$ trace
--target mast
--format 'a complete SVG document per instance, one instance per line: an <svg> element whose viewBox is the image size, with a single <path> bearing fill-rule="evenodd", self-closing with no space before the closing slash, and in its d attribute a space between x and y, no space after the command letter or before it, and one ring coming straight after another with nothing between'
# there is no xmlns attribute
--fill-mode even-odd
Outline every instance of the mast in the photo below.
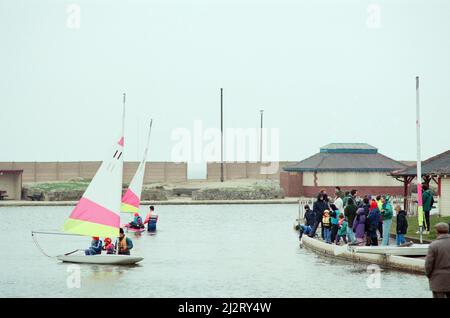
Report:
<svg viewBox="0 0 450 318"><path fill-rule="evenodd" d="M147 155L149 147L150 142L150 138L151 134L152 126L153 119L150 119L150 122L148 135L146 147L144 152L144 156L143 161L146 160Z"/></svg>
<svg viewBox="0 0 450 318"><path fill-rule="evenodd" d="M123 105L122 124L122 137L121 135L122 141L124 138L125 122L126 98L126 93L123 93ZM118 256L119 253L120 245L120 234L119 232L119 236L117 239L117 248L116 252ZM121 185L123 185L123 173L121 177L122 179ZM119 206L119 214L120 216L120 212L121 206ZM123 144L123 148L124 150L124 146Z"/></svg>
<svg viewBox="0 0 450 318"><path fill-rule="evenodd" d="M419 86L419 78L420 77L416 76L416 128L417 150L417 186L418 208L418 221L420 237L420 243L423 244L423 228L424 216L422 194L422 178L421 155L421 135L420 130L421 126L420 119L420 109Z"/></svg>

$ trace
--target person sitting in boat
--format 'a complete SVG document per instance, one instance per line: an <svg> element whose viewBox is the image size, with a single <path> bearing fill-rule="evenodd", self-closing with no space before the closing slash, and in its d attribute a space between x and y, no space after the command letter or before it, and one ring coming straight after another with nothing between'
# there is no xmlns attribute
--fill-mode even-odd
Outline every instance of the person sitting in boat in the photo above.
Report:
<svg viewBox="0 0 450 318"><path fill-rule="evenodd" d="M123 228L120 228L118 245L119 247L118 254L121 255L130 255L130 251L133 247L133 244L131 239L125 236ZM117 247L117 240L116 242L116 249Z"/></svg>
<svg viewBox="0 0 450 318"><path fill-rule="evenodd" d="M98 238L100 237L92 237L91 246L86 250L85 251L85 255L89 256L90 255L94 255L101 254L102 248L102 241Z"/></svg>
<svg viewBox="0 0 450 318"><path fill-rule="evenodd" d="M158 215L156 214L154 210L154 206L150 206L150 210L146 217L144 224L147 224L147 229L150 233L151 232L156 230L156 224L158 219Z"/></svg>
<svg viewBox="0 0 450 318"><path fill-rule="evenodd" d="M133 221L130 222L129 225L130 228L139 229L144 228L144 223L143 225L142 218L138 215L140 214L136 212L134 215L134 217Z"/></svg>
<svg viewBox="0 0 450 318"><path fill-rule="evenodd" d="M110 238L106 238L105 237L104 242L103 251L104 249L107 253L108 254L114 254L114 250L115 248L113 244L112 245L112 240Z"/></svg>

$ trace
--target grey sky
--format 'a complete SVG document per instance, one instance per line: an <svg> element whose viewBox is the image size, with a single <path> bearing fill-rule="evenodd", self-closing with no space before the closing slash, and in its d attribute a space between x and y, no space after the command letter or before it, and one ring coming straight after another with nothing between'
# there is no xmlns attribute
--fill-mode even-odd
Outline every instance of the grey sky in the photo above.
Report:
<svg viewBox="0 0 450 318"><path fill-rule="evenodd" d="M415 75L421 76L421 98L423 121L423 158L449 149L450 57L450 1L409 1L286 1L213 0L203 1L63 1L1 0L0 5L0 66L1 116L0 135L2 139L0 161L33 161L100 160L120 130L121 94L127 92L126 160L137 160L138 126L140 151L143 147L147 118L155 118L150 160L171 160L171 132L178 127L193 128L193 120L202 119L204 127L217 127L219 123L219 87L225 90L225 126L230 127L259 127L259 108L265 108L265 126L280 128L280 160L299 160L317 152L319 147L330 142L367 142L379 148L381 152L396 159L415 160ZM81 24L79 29L68 29L66 8L71 2L81 6ZM381 8L380 28L367 27L368 7L372 2Z"/></svg>

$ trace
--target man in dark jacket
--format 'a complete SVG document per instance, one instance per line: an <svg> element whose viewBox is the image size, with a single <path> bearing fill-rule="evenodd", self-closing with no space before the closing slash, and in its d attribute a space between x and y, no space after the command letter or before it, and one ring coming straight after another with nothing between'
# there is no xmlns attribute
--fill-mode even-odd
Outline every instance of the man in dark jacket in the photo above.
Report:
<svg viewBox="0 0 450 318"><path fill-rule="evenodd" d="M347 234L348 240L352 243L356 243L356 238L354 233L352 229L353 227L353 223L356 216L357 207L354 202L352 198L349 198L347 207L344 210L344 215L348 223L347 230Z"/></svg>
<svg viewBox="0 0 450 318"><path fill-rule="evenodd" d="M316 219L314 211L310 209L309 205L305 205L305 211L306 211L304 216L305 218L305 225L313 227Z"/></svg>
<svg viewBox="0 0 450 318"><path fill-rule="evenodd" d="M318 195L316 202L314 202L313 206L313 210L315 217L315 221L311 232L309 235L310 237L314 237L317 229L320 223L321 224L322 223L323 213L327 208L328 210L328 204L324 199L324 195L321 191ZM323 227L322 230L322 239L324 238L323 231Z"/></svg>
<svg viewBox="0 0 450 318"><path fill-rule="evenodd" d="M450 244L449 225L445 223L439 223L434 226L437 232L437 239L430 244L425 263L425 273L429 280L430 289L432 290L434 298L450 298Z"/></svg>
<svg viewBox="0 0 450 318"><path fill-rule="evenodd" d="M423 208L425 219L424 225L426 229L423 234L429 234L430 232L431 227L430 218L430 212L432 208L433 194L429 188L428 184L423 184L422 189L423 187L422 198L423 204Z"/></svg>
<svg viewBox="0 0 450 318"><path fill-rule="evenodd" d="M406 242L404 236L407 232L408 226L408 224L406 216L406 211L402 210L400 206L398 204L395 208L395 210L397 215L396 224L396 243L398 247Z"/></svg>

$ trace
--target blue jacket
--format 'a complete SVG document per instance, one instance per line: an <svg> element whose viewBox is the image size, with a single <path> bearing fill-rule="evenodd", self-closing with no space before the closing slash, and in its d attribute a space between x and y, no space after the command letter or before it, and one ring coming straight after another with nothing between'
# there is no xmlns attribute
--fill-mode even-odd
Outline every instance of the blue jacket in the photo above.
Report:
<svg viewBox="0 0 450 318"><path fill-rule="evenodd" d="M91 241L91 245L90 249L94 250L96 253L97 254L101 254L102 248L102 241L100 240L93 240Z"/></svg>
<svg viewBox="0 0 450 318"><path fill-rule="evenodd" d="M339 218L340 212L339 210L334 210L336 211L331 212L331 224L336 225L338 225L339 222Z"/></svg>
<svg viewBox="0 0 450 318"><path fill-rule="evenodd" d="M142 224L142 218L139 216L135 216L133 222L136 224Z"/></svg>
<svg viewBox="0 0 450 318"><path fill-rule="evenodd" d="M380 212L378 208L375 208L369 212L369 214L367 218L368 226L368 231L371 232L376 232L377 229L380 221Z"/></svg>

